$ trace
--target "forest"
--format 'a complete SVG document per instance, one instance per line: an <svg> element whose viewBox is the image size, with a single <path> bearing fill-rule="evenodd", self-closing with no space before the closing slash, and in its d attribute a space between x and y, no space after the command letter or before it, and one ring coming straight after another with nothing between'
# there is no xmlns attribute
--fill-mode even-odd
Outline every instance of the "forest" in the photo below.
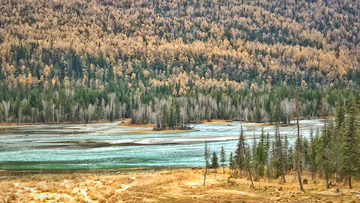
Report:
<svg viewBox="0 0 360 203"><path fill-rule="evenodd" d="M158 128L183 128L187 123L215 119L238 120L257 122L275 122L273 109L281 108L281 122L286 124L294 117L295 97L299 97L301 118L321 117L321 101L326 101L330 117L336 114L336 105L347 105L351 97L359 101L360 63L359 1L319 0L296 0L292 1L272 0L211 1L207 0L124 0L120 1L104 0L41 0L37 1L23 0L2 0L0 4L0 123L49 123L111 121L123 118L132 118L133 123L156 123Z"/></svg>
<svg viewBox="0 0 360 203"><path fill-rule="evenodd" d="M217 168L222 167L225 174L225 167L229 166L231 173L230 178L239 178L247 177L251 180L252 186L255 189L253 181L259 181L259 179L264 179L270 183L274 179L280 179L280 183L283 184L289 181L284 177L292 171L297 171L297 177L300 189L305 192L303 184L308 184L310 180L301 178L301 175L311 176L313 182L316 176L324 179L327 190L332 186L337 186L342 183L352 189L352 177L359 181L360 175L360 145L359 122L359 108L355 100L352 98L347 106L342 105L338 105L335 119L328 117L327 109L324 105L321 109L324 124L323 128L310 130L310 136L302 136L299 126L299 120L297 117L297 138L295 144L291 144L287 136L282 134L279 129L279 116L274 117L277 122L275 136L271 136L262 129L260 138L256 137L250 138L245 142L244 130L241 126L240 134L236 151L227 158L223 146L220 153L220 165L215 151L211 154L208 144L205 142L204 156L206 165L205 170L205 176L210 168L217 170Z"/></svg>

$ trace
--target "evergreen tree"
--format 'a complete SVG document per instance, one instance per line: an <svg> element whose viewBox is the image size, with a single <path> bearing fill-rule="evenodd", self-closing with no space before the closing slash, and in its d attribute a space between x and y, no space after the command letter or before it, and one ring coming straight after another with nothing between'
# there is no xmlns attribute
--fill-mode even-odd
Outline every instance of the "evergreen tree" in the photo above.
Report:
<svg viewBox="0 0 360 203"><path fill-rule="evenodd" d="M309 170L311 171L312 175L312 180L314 180L314 176L317 170L318 166L316 162L316 158L317 154L316 154L318 150L317 148L318 138L318 129L314 138L314 135L313 137L314 132L313 129L311 129L310 134L310 144L309 161Z"/></svg>
<svg viewBox="0 0 360 203"><path fill-rule="evenodd" d="M294 154L293 146L290 145L288 153L287 162L289 168L288 169L289 171L294 169L294 158L293 154Z"/></svg>
<svg viewBox="0 0 360 203"><path fill-rule="evenodd" d="M284 141L284 145L282 149L283 153L282 151L284 159L285 170L288 171L290 170L290 167L289 152L290 147L291 149L287 135L285 135Z"/></svg>
<svg viewBox="0 0 360 203"><path fill-rule="evenodd" d="M265 144L266 141L266 138L264 130L264 127L261 128L260 142L265 149L266 142Z"/></svg>
<svg viewBox="0 0 360 203"><path fill-rule="evenodd" d="M329 182L328 184L329 174L330 176L333 171L332 163L333 163L331 159L332 155L331 139L333 131L333 126L325 117L324 122L324 126L322 134L320 138L319 139L319 146L318 144L317 152L316 163L321 171L325 174L326 186L328 189L329 187Z"/></svg>
<svg viewBox="0 0 360 203"><path fill-rule="evenodd" d="M280 107L280 103L279 99L278 99L274 108L274 118L276 123L275 130L275 148L273 148L275 152L273 159L275 170L275 176L276 178L280 176L281 174L284 183L286 183L285 174L285 160L283 154L283 147L281 139L281 137L279 129L280 121L282 118L283 113Z"/></svg>
<svg viewBox="0 0 360 203"><path fill-rule="evenodd" d="M234 159L235 160L234 169L237 165L238 166L240 170L240 175L243 172L245 163L244 162L244 156L243 151L244 153L243 147L243 143L244 139L242 139L243 133L242 128L241 126L241 130L239 138L237 145L237 148L235 152Z"/></svg>
<svg viewBox="0 0 360 203"><path fill-rule="evenodd" d="M257 148L256 158L257 168L256 167L257 172L257 176L260 177L264 177L265 174L264 173L266 161L266 154L262 143L260 142Z"/></svg>
<svg viewBox="0 0 360 203"><path fill-rule="evenodd" d="M302 148L301 154L302 152L302 158L304 159L303 166L307 169L310 164L310 151L309 142L308 138L304 137L303 139L302 137L302 146L301 150Z"/></svg>
<svg viewBox="0 0 360 203"><path fill-rule="evenodd" d="M336 105L337 105L335 121L336 123L335 131L332 145L333 147L333 159L335 163L336 181L339 182L341 181L341 164L342 156L341 149L344 142L345 126L345 109L343 99L342 97L339 97L339 99Z"/></svg>
<svg viewBox="0 0 360 203"><path fill-rule="evenodd" d="M348 178L349 188L352 188L351 182L351 178L359 174L360 170L360 146L359 127L358 110L357 105L354 99L349 102L348 112L347 113L348 115L346 119L346 131L344 141L341 152L342 152L342 161L341 168L342 174Z"/></svg>
<svg viewBox="0 0 360 203"><path fill-rule="evenodd" d="M229 166L230 170L233 170L234 168L235 163L233 157L233 152L230 153L229 162Z"/></svg>
<svg viewBox="0 0 360 203"><path fill-rule="evenodd" d="M252 154L250 158L250 160L252 163L252 167L255 171L256 172L255 175L257 175L257 171L259 162L258 162L256 158L257 158L257 146L258 146L256 141L255 134L254 132L253 136L253 140L252 151L251 155Z"/></svg>
<svg viewBox="0 0 360 203"><path fill-rule="evenodd" d="M213 152L212 159L211 158L212 163L211 166L215 171L215 173L217 173L217 169L219 168L218 158L216 152Z"/></svg>
<svg viewBox="0 0 360 203"><path fill-rule="evenodd" d="M223 168L223 172L225 175L225 171L226 163L225 165L226 160L226 156L225 152L224 147L221 147L221 151L220 156L221 160L220 158L221 165Z"/></svg>
<svg viewBox="0 0 360 203"><path fill-rule="evenodd" d="M269 159L270 145L271 144L270 140L270 136L269 131L266 136L266 141L264 146L267 159Z"/></svg>
<svg viewBox="0 0 360 203"><path fill-rule="evenodd" d="M300 135L300 127L299 123L300 111L300 105L298 97L298 94L296 97L296 109L295 113L297 122L297 140L295 145L296 157L296 166L298 174L298 178L300 190L302 190L304 193L304 190L301 177L302 165L302 159L301 161L302 155L302 148L301 150L302 143Z"/></svg>
<svg viewBox="0 0 360 203"><path fill-rule="evenodd" d="M269 153L267 157L266 166L266 175L268 179L269 184L271 181L272 173L271 160L270 162L271 158L271 154ZM267 149L270 151L270 148Z"/></svg>

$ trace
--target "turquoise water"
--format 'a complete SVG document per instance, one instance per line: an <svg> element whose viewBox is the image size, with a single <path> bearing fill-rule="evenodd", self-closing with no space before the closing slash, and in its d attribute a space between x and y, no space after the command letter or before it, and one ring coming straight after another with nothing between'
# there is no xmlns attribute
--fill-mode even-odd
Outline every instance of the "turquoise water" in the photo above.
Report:
<svg viewBox="0 0 360 203"><path fill-rule="evenodd" d="M235 150L240 128L240 122L232 122L230 127L226 124L203 124L195 126L193 130L173 133L151 133L139 134L135 131L150 128L131 128L118 126L114 123L98 124L49 125L4 127L0 128L0 169L104 169L127 168L157 166L166 167L196 167L204 165L204 144L205 138L210 144L210 150L219 153L222 145L228 155ZM300 122L303 136L308 136L311 129L315 129L322 126L321 120L304 120ZM261 124L245 123L244 128L246 137L258 137L261 132ZM296 134L296 126L281 127L282 136L287 134L291 141ZM274 126L266 126L264 131L274 135ZM252 138L245 141L251 145Z"/></svg>

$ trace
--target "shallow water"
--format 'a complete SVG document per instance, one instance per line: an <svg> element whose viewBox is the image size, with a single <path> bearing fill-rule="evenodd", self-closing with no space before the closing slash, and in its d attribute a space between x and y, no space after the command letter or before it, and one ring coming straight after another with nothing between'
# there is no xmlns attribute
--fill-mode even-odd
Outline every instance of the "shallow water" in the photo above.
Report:
<svg viewBox="0 0 360 203"><path fill-rule="evenodd" d="M166 167L195 167L204 165L204 144L205 138L210 144L210 150L219 153L222 146L224 147L227 155L235 151L240 129L240 122L234 122L223 124L204 124L196 125L193 130L180 132L153 132L140 134L138 130L151 130L151 128L133 128L116 126L117 122L112 123L96 124L47 125L27 126L12 126L0 128L0 169L103 169L157 166ZM321 120L301 120L300 124L302 136L308 137L311 129L322 128ZM261 124L245 123L243 126L246 138L259 137L261 133ZM281 135L287 135L293 144L296 133L296 126L280 127ZM265 133L269 132L272 137L274 134L274 126L264 126ZM246 139L246 143L252 144L253 139Z"/></svg>

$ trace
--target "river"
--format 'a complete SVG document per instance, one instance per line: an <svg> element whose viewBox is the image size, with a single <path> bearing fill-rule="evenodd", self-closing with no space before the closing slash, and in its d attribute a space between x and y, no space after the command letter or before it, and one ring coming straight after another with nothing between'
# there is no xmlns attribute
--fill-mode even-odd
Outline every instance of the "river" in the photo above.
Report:
<svg viewBox="0 0 360 203"><path fill-rule="evenodd" d="M151 167L155 166L164 167L198 167L204 165L204 140L210 141L210 150L219 153L222 146L224 147L228 158L230 152L235 151L240 130L240 122L234 122L223 124L198 124L191 131L163 132L144 132L144 130L151 130L151 128L138 128L117 126L118 122L111 123L83 124L41 125L17 126L0 126L0 169L105 169ZM257 139L261 133L261 124L251 123L243 123L247 143L252 144L254 134ZM304 137L308 137L311 129L322 128L322 120L300 120L301 132ZM279 127L282 136L287 135L291 143L294 143L296 132L296 126ZM274 134L274 126L264 126L265 133L269 132L272 137Z"/></svg>

